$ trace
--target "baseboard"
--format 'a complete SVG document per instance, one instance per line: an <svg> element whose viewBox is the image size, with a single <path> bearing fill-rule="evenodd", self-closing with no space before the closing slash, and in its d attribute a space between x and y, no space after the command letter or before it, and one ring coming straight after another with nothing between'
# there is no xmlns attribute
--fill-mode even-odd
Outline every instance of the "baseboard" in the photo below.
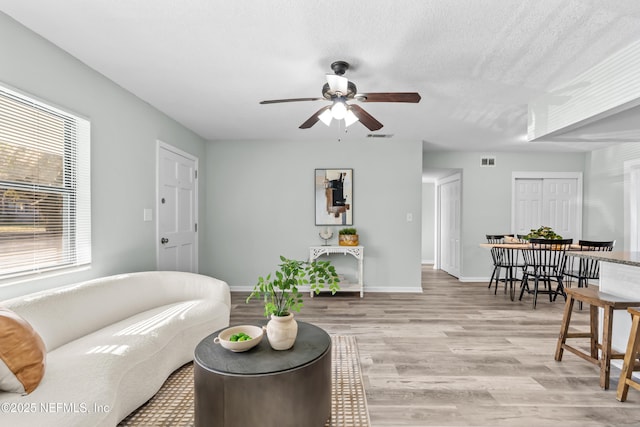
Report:
<svg viewBox="0 0 640 427"><path fill-rule="evenodd" d="M365 285L364 293L370 292L391 293L422 293L422 287L368 287ZM230 290L233 292L250 292L254 289L252 286L230 286ZM299 292L306 293L310 292L310 288L307 286L303 287L299 287Z"/></svg>
<svg viewBox="0 0 640 427"><path fill-rule="evenodd" d="M460 277L459 280L461 282L484 282L488 283L490 278L491 277Z"/></svg>
<svg viewBox="0 0 640 427"><path fill-rule="evenodd" d="M436 262L433 260L423 260L422 259L421 264L426 265L424 264L429 265L433 264Z"/></svg>
<svg viewBox="0 0 640 427"><path fill-rule="evenodd" d="M365 296L367 292L384 293L423 293L422 288L420 287L365 287Z"/></svg>

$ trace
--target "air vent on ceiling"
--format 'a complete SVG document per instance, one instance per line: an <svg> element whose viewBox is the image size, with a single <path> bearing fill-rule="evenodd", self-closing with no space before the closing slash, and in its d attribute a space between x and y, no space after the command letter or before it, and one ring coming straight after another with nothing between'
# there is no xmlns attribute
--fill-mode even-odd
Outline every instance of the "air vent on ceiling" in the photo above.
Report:
<svg viewBox="0 0 640 427"><path fill-rule="evenodd" d="M369 134L368 133L367 138L391 138L395 135L391 134Z"/></svg>
<svg viewBox="0 0 640 427"><path fill-rule="evenodd" d="M482 157L481 158L481 162L480 166L483 167L495 167L496 165L496 160L495 156L484 156Z"/></svg>

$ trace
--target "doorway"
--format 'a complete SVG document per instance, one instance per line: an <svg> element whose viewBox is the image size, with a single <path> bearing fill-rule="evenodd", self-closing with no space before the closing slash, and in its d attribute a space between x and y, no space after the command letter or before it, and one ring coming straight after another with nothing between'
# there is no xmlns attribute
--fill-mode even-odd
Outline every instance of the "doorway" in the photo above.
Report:
<svg viewBox="0 0 640 427"><path fill-rule="evenodd" d="M455 174L439 180L437 184L438 210L438 236L436 237L438 242L437 261L437 268L444 270L449 274L455 277L460 277L460 257L461 201L461 174Z"/></svg>
<svg viewBox="0 0 640 427"><path fill-rule="evenodd" d="M198 166L198 159L191 155L159 140L157 151L157 195L156 210L158 214L156 242L157 252L157 269L163 271L175 271L198 272L198 224L197 220L198 206L197 174Z"/></svg>
<svg viewBox="0 0 640 427"><path fill-rule="evenodd" d="M624 184L624 220L625 236L629 236L628 242L625 238L625 250L630 251L640 251L640 228L637 223L640 217L640 159L635 159L624 162L624 171L625 175Z"/></svg>

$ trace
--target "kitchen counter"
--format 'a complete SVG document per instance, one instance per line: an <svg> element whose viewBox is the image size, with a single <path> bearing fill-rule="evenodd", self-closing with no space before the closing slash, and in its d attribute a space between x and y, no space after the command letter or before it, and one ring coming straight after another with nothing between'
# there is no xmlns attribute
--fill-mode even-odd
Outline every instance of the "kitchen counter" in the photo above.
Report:
<svg viewBox="0 0 640 427"><path fill-rule="evenodd" d="M569 255L585 258L596 259L605 262L620 264L637 267L640 267L640 252L613 252L591 251L571 251L566 254Z"/></svg>

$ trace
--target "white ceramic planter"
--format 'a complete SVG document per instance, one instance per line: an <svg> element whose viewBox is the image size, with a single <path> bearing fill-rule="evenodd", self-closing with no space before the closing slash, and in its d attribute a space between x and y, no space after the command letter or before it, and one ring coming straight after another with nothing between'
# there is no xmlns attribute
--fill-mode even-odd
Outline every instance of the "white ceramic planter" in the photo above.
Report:
<svg viewBox="0 0 640 427"><path fill-rule="evenodd" d="M297 335L298 327L297 323L292 313L286 316L277 316L271 315L271 320L267 323L266 330L268 340L271 346L275 350L287 350L293 346Z"/></svg>

